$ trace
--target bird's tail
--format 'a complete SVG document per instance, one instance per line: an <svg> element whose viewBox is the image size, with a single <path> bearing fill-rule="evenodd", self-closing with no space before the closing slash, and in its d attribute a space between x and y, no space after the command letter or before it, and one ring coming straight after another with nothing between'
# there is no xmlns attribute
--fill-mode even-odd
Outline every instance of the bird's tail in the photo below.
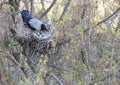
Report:
<svg viewBox="0 0 120 85"><path fill-rule="evenodd" d="M28 10L22 10L21 13L23 21L24 22L27 24L29 24L29 20L33 18L32 17L29 12Z"/></svg>

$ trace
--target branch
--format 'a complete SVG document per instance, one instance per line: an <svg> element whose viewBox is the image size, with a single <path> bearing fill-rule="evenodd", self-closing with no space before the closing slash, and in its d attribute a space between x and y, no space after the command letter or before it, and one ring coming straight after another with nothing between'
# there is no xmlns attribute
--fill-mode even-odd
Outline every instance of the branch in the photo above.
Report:
<svg viewBox="0 0 120 85"><path fill-rule="evenodd" d="M85 30L83 31L86 32L88 31L92 28L94 28L99 25L107 21L108 20L118 12L120 11L120 6L117 10L107 17L101 21L97 23L97 24L90 28L88 28Z"/></svg>
<svg viewBox="0 0 120 85"><path fill-rule="evenodd" d="M109 16L104 19L96 24L96 26L100 25L101 23L105 22L117 13L120 9L119 7L118 9Z"/></svg>
<svg viewBox="0 0 120 85"><path fill-rule="evenodd" d="M86 5L84 1L82 13L80 19L79 17L77 21L75 21L75 23L70 27L73 28L80 23L80 21L84 19L86 10Z"/></svg>
<svg viewBox="0 0 120 85"><path fill-rule="evenodd" d="M114 40L113 36L111 36L112 40L111 40L111 43L112 43L112 51L110 56L110 61L109 61L109 69L111 69L112 66L113 65L114 50L116 49L114 48L115 47L115 40ZM109 76L108 83L110 85L110 80L111 80L111 77ZM110 75L110 74L109 75Z"/></svg>
<svg viewBox="0 0 120 85"><path fill-rule="evenodd" d="M53 0L52 4L51 4L47 10L40 16L40 19L44 16L49 12L56 2L58 0Z"/></svg>
<svg viewBox="0 0 120 85"><path fill-rule="evenodd" d="M44 0L41 0L42 8L42 9L45 13L45 7ZM48 18L47 13L45 16L48 21L49 21Z"/></svg>
<svg viewBox="0 0 120 85"><path fill-rule="evenodd" d="M64 9L59 19L60 20L62 20L64 15L66 14L66 10L67 10L71 1L72 0L68 0L67 4L66 4Z"/></svg>
<svg viewBox="0 0 120 85"><path fill-rule="evenodd" d="M120 17L119 20L117 24L116 31L117 32L120 27Z"/></svg>
<svg viewBox="0 0 120 85"><path fill-rule="evenodd" d="M17 1L19 0L9 0L9 4L16 10L18 10L19 6L19 4L21 0Z"/></svg>
<svg viewBox="0 0 120 85"><path fill-rule="evenodd" d="M8 4L10 3L8 2L4 1L0 3L0 9L1 9L3 5Z"/></svg>
<svg viewBox="0 0 120 85"><path fill-rule="evenodd" d="M53 74L49 74L52 76L58 81L60 85L64 85L63 84L59 79L58 77Z"/></svg>
<svg viewBox="0 0 120 85"><path fill-rule="evenodd" d="M71 40L71 38L67 39L63 38L60 42L57 42L56 47L59 47L66 44L67 43Z"/></svg>
<svg viewBox="0 0 120 85"><path fill-rule="evenodd" d="M86 4L84 4L83 7L82 15L81 16L81 20L84 18L86 9Z"/></svg>
<svg viewBox="0 0 120 85"><path fill-rule="evenodd" d="M87 85L93 85L98 82L101 81L103 81L108 78L108 77L113 75L112 72L109 76L109 74L106 76L102 76L104 77L97 78Z"/></svg>
<svg viewBox="0 0 120 85"><path fill-rule="evenodd" d="M13 58L15 57L8 52L10 51L5 50L4 52L3 50L3 55L8 59L13 62L16 66L21 67L21 64L20 63L16 61L17 60Z"/></svg>
<svg viewBox="0 0 120 85"><path fill-rule="evenodd" d="M28 10L29 10L29 1L27 0L23 0L25 8Z"/></svg>
<svg viewBox="0 0 120 85"><path fill-rule="evenodd" d="M33 15L34 11L34 0L31 0L31 4L30 2L31 6L31 15Z"/></svg>

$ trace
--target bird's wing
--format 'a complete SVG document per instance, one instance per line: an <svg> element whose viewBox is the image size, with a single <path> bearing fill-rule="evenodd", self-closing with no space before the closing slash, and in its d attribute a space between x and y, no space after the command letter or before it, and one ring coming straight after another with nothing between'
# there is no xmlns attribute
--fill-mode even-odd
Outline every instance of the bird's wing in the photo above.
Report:
<svg viewBox="0 0 120 85"><path fill-rule="evenodd" d="M21 13L23 21L23 22L27 22L25 23L29 24L29 20L33 18L32 17L29 12L28 10L22 10Z"/></svg>
<svg viewBox="0 0 120 85"><path fill-rule="evenodd" d="M32 27L36 30L41 30L41 27L42 21L41 21L37 19L30 19L29 23L31 27Z"/></svg>

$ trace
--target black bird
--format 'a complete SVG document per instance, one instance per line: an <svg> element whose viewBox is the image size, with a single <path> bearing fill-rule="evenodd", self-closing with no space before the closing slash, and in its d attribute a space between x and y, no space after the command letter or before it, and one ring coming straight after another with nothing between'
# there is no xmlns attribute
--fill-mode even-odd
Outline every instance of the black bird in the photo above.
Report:
<svg viewBox="0 0 120 85"><path fill-rule="evenodd" d="M29 12L28 10L22 10L21 13L23 21L24 22L29 26L32 30L43 31L43 30L48 31L48 30L44 23L41 21L32 17Z"/></svg>

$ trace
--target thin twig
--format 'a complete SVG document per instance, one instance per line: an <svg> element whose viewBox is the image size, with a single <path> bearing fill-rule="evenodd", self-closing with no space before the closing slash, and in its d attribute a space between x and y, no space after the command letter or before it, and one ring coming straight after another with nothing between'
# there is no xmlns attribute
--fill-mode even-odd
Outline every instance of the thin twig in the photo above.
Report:
<svg viewBox="0 0 120 85"><path fill-rule="evenodd" d="M19 67L21 67L21 64L15 60L13 55L12 55L7 51L5 51L5 53L3 51L3 56L5 54L5 57L10 60L16 65Z"/></svg>
<svg viewBox="0 0 120 85"><path fill-rule="evenodd" d="M115 45L115 42L114 37L111 33L111 39L112 47L112 51L110 57L109 68L110 70L113 65L114 50L115 48L114 49ZM110 85L111 80L110 71L109 74L108 85ZM118 23L119 25L119 20ZM117 28L117 27L116 26L116 28ZM117 31L116 32L117 34Z"/></svg>
<svg viewBox="0 0 120 85"><path fill-rule="evenodd" d="M62 20L67 11L68 8L70 4L71 0L68 0L67 4L66 4L64 9L59 19L60 20Z"/></svg>
<svg viewBox="0 0 120 85"><path fill-rule="evenodd" d="M42 8L42 9L45 13L45 7L44 0L41 0ZM45 16L48 21L48 18L47 13Z"/></svg>
<svg viewBox="0 0 120 85"><path fill-rule="evenodd" d="M116 31L115 29L116 33L120 27L120 17L119 20L117 24Z"/></svg>
<svg viewBox="0 0 120 85"><path fill-rule="evenodd" d="M99 25L107 21L108 20L118 12L120 11L120 7L118 8L117 9L117 10L107 17L99 22L95 25L90 28L85 29L84 32L86 32L92 28L94 28Z"/></svg>
<svg viewBox="0 0 120 85"><path fill-rule="evenodd" d="M0 9L1 9L3 5L8 4L10 3L8 2L4 1L0 3Z"/></svg>
<svg viewBox="0 0 120 85"><path fill-rule="evenodd" d="M87 85L93 85L98 82L101 81L103 81L108 78L108 77L114 75L112 73L110 74L109 75L98 78L97 78Z"/></svg>
<svg viewBox="0 0 120 85"><path fill-rule="evenodd" d="M81 20L84 18L86 10L86 5L84 1L83 8L82 15L81 16Z"/></svg>
<svg viewBox="0 0 120 85"><path fill-rule="evenodd" d="M31 6L31 15L33 15L34 11L34 0L31 0L31 4L30 2Z"/></svg>
<svg viewBox="0 0 120 85"><path fill-rule="evenodd" d="M54 77L60 84L60 85L64 85L63 84L59 79L58 77L53 74L50 73L50 75Z"/></svg>
<svg viewBox="0 0 120 85"><path fill-rule="evenodd" d="M97 26L111 18L113 16L119 11L120 11L120 6L118 9L109 16L104 19L96 24L96 26Z"/></svg>
<svg viewBox="0 0 120 85"><path fill-rule="evenodd" d="M85 3L84 1L82 13L80 18L70 27L73 28L78 24L81 22L79 21L83 20L85 16L86 8L87 8ZM81 19L81 20L80 20L80 19Z"/></svg>
<svg viewBox="0 0 120 85"><path fill-rule="evenodd" d="M44 16L49 12L56 2L58 0L53 0L52 4L51 4L47 10L40 16L40 19Z"/></svg>

